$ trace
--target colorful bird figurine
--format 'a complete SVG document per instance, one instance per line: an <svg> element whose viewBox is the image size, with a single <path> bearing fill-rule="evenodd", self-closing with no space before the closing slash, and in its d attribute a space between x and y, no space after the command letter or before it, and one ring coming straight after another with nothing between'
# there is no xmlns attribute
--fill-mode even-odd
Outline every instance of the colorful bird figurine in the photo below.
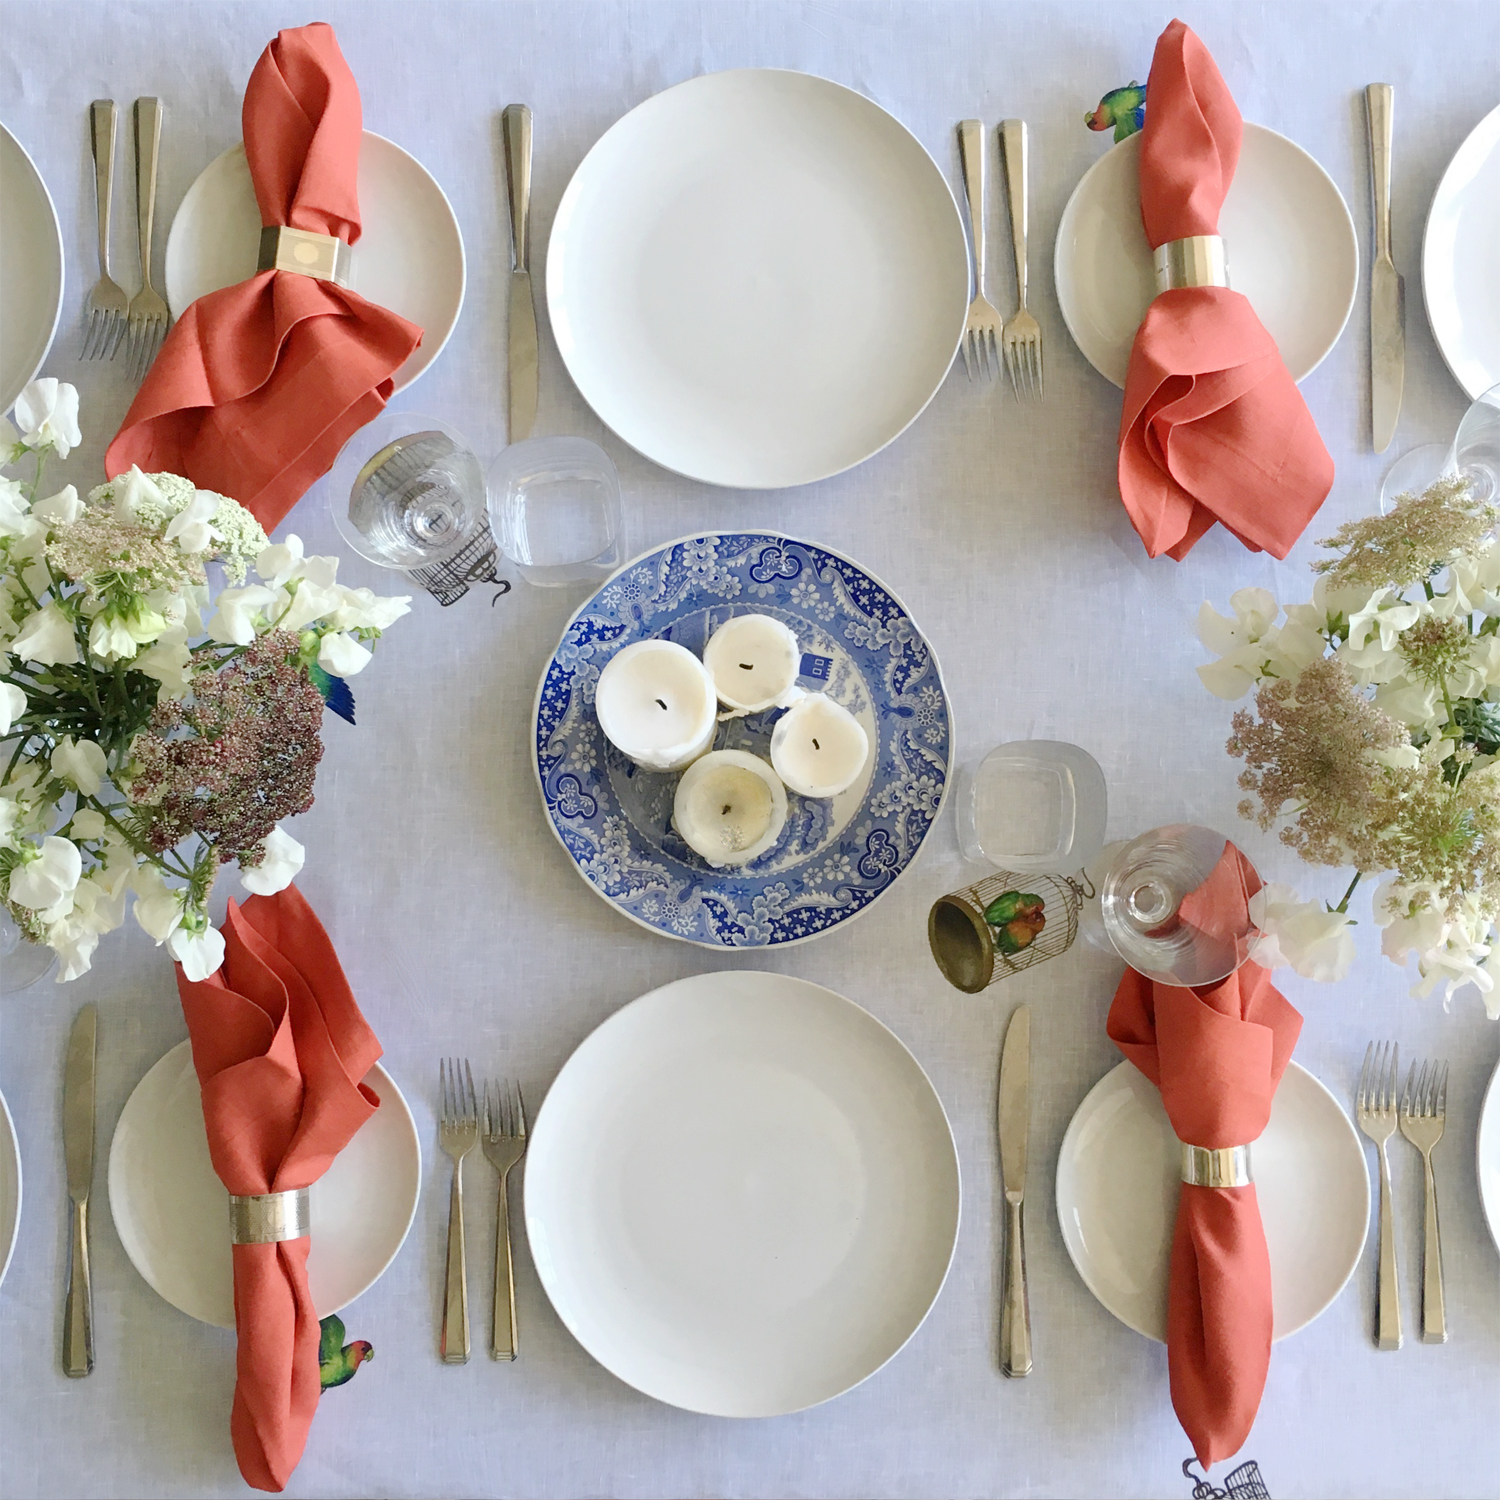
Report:
<svg viewBox="0 0 1500 1500"><path fill-rule="evenodd" d="M1142 129L1144 122L1146 91L1144 86L1133 80L1128 85L1113 89L1104 95L1094 112L1085 116L1085 123L1092 131L1104 131L1113 126L1115 142L1119 142Z"/></svg>
<svg viewBox="0 0 1500 1500"><path fill-rule="evenodd" d="M352 1378L361 1363L372 1360L375 1352L368 1341L360 1340L344 1345L345 1326L335 1314L320 1320L320 1387L324 1390L344 1384Z"/></svg>
<svg viewBox="0 0 1500 1500"><path fill-rule="evenodd" d="M995 946L1002 955L1011 956L1027 948L1045 927L1044 900L1035 894L1009 890L997 897L985 910L984 919L995 931Z"/></svg>

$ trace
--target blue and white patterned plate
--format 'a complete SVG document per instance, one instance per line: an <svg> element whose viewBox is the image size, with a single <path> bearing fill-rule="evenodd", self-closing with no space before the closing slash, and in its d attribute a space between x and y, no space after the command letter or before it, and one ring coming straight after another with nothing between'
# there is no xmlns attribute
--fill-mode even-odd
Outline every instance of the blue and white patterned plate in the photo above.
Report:
<svg viewBox="0 0 1500 1500"><path fill-rule="evenodd" d="M535 714L536 768L549 822L588 884L627 916L658 933L715 948L782 946L814 937L861 913L909 867L938 814L947 785L951 738L950 712L935 655L898 599L856 564L830 550L773 533L732 532L685 538L628 563L576 612L540 681ZM640 770L605 739L592 706L599 672L618 649L643 639L669 638L700 654L713 631L732 615L759 612L783 619L803 648L801 686L826 692L856 715L869 735L872 753L864 775L849 791L831 800L804 799L788 791L789 817L778 844L747 866L716 871L692 851L670 825L677 776ZM740 748L768 757L771 731L780 709L721 724L716 748Z"/></svg>

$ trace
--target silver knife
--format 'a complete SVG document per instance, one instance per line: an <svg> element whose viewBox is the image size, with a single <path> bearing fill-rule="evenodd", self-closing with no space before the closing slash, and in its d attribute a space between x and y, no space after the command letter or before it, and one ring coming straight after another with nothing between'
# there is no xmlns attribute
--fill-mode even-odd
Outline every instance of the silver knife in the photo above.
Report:
<svg viewBox="0 0 1500 1500"><path fill-rule="evenodd" d="M1371 306L1370 343L1373 448L1382 453L1393 439L1402 401L1404 378L1404 283L1394 266L1391 251L1390 193L1393 134L1393 88L1387 83L1371 83L1366 90L1367 118L1370 143L1374 214L1375 246L1371 274Z"/></svg>
<svg viewBox="0 0 1500 1500"><path fill-rule="evenodd" d="M88 1376L94 1364L91 1285L89 1265L88 1206L94 1162L95 1126L95 1076L97 1005L90 1003L79 1012L71 1032L66 1056L63 1086L63 1133L68 1186L72 1209L72 1252L64 1315L63 1342L63 1368L68 1377Z"/></svg>
<svg viewBox="0 0 1500 1500"><path fill-rule="evenodd" d="M1030 1010L1025 1004L1016 1007L1007 1028L1000 1065L997 1119L1004 1194L1007 1212L1006 1251L1000 1345L1002 1373L1011 1377L1027 1376L1033 1367L1025 1263L1023 1211L1029 1128Z"/></svg>
<svg viewBox="0 0 1500 1500"><path fill-rule="evenodd" d="M502 127L510 220L512 267L509 290L508 328L509 350L509 442L527 439L535 422L538 396L538 355L536 322L529 266L529 208L532 148L532 115L527 105L511 104L502 111Z"/></svg>

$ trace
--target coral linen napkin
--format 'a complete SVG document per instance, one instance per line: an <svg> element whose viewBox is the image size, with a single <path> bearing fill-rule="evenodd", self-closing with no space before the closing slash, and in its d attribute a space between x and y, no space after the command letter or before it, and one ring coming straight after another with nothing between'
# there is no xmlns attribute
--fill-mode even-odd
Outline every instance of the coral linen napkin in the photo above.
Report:
<svg viewBox="0 0 1500 1500"><path fill-rule="evenodd" d="M171 471L240 501L271 531L331 463L348 437L380 412L393 391L393 374L422 340L421 328L343 287L294 272L271 270L199 298L178 318L106 454L106 473L112 478L135 464L147 471ZM329 25L316 23L280 32L258 60L245 90L242 121L244 143L263 223L332 235L353 246L362 233L356 183L362 127L360 93Z"/></svg>
<svg viewBox="0 0 1500 1500"><path fill-rule="evenodd" d="M1241 1448L1255 1419L1267 1376L1272 1335L1272 1290L1269 1258L1254 1183L1240 1187L1181 1186L1171 1254L1167 1330L1170 1388L1174 1409L1204 1468ZM1159 1089L1172 1127L1181 1141L1212 1149L1248 1144L1263 1134L1274 1096L1300 1033L1302 1017L1270 983L1268 971L1249 961L1220 984L1193 989L1158 984L1127 968L1111 1006L1106 1030L1118 1047Z"/></svg>
<svg viewBox="0 0 1500 1500"><path fill-rule="evenodd" d="M1118 479L1122 500L1151 557L1165 553L1180 561L1217 519L1249 547L1283 559L1333 486L1334 464L1276 346L1244 296L1226 287L1201 286L1170 289L1154 298L1135 337L1127 378L1119 440ZM1217 234L1219 214L1238 162L1243 122L1222 76L1201 40L1181 20L1173 20L1158 40L1148 81L1139 169L1142 221L1153 249L1177 239ZM1233 276L1233 245L1226 252Z"/></svg>
<svg viewBox="0 0 1500 1500"><path fill-rule="evenodd" d="M222 968L201 983L176 973L200 1085L210 1154L216 1172L232 1195L264 1194L312 1185L377 1107L379 1101L360 1081L382 1053L352 994L330 940L308 903L293 886L271 897L253 896L239 908L231 901L224 928L226 955ZM231 1435L242 1476L256 1488L280 1492L300 1459L319 1398L319 1320L310 1297L306 1266L311 1239L306 1237L273 1243L235 1245L232 1251L238 1352Z"/></svg>

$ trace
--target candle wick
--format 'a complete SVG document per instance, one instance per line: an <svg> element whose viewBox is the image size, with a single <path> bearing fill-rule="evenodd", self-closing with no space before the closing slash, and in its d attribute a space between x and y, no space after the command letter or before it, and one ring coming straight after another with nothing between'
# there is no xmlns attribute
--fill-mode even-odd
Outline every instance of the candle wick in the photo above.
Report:
<svg viewBox="0 0 1500 1500"><path fill-rule="evenodd" d="M727 816L731 811L732 804L726 804L722 807L721 814Z"/></svg>
<svg viewBox="0 0 1500 1500"><path fill-rule="evenodd" d="M661 708L665 711L667 710L668 706L663 700L658 697L655 700Z"/></svg>
<svg viewBox="0 0 1500 1500"><path fill-rule="evenodd" d="M815 736L812 741L815 750L819 750L820 748L819 742Z"/></svg>
<svg viewBox="0 0 1500 1500"><path fill-rule="evenodd" d="M740 663L739 665L742 670L750 671L754 669L752 664Z"/></svg>

